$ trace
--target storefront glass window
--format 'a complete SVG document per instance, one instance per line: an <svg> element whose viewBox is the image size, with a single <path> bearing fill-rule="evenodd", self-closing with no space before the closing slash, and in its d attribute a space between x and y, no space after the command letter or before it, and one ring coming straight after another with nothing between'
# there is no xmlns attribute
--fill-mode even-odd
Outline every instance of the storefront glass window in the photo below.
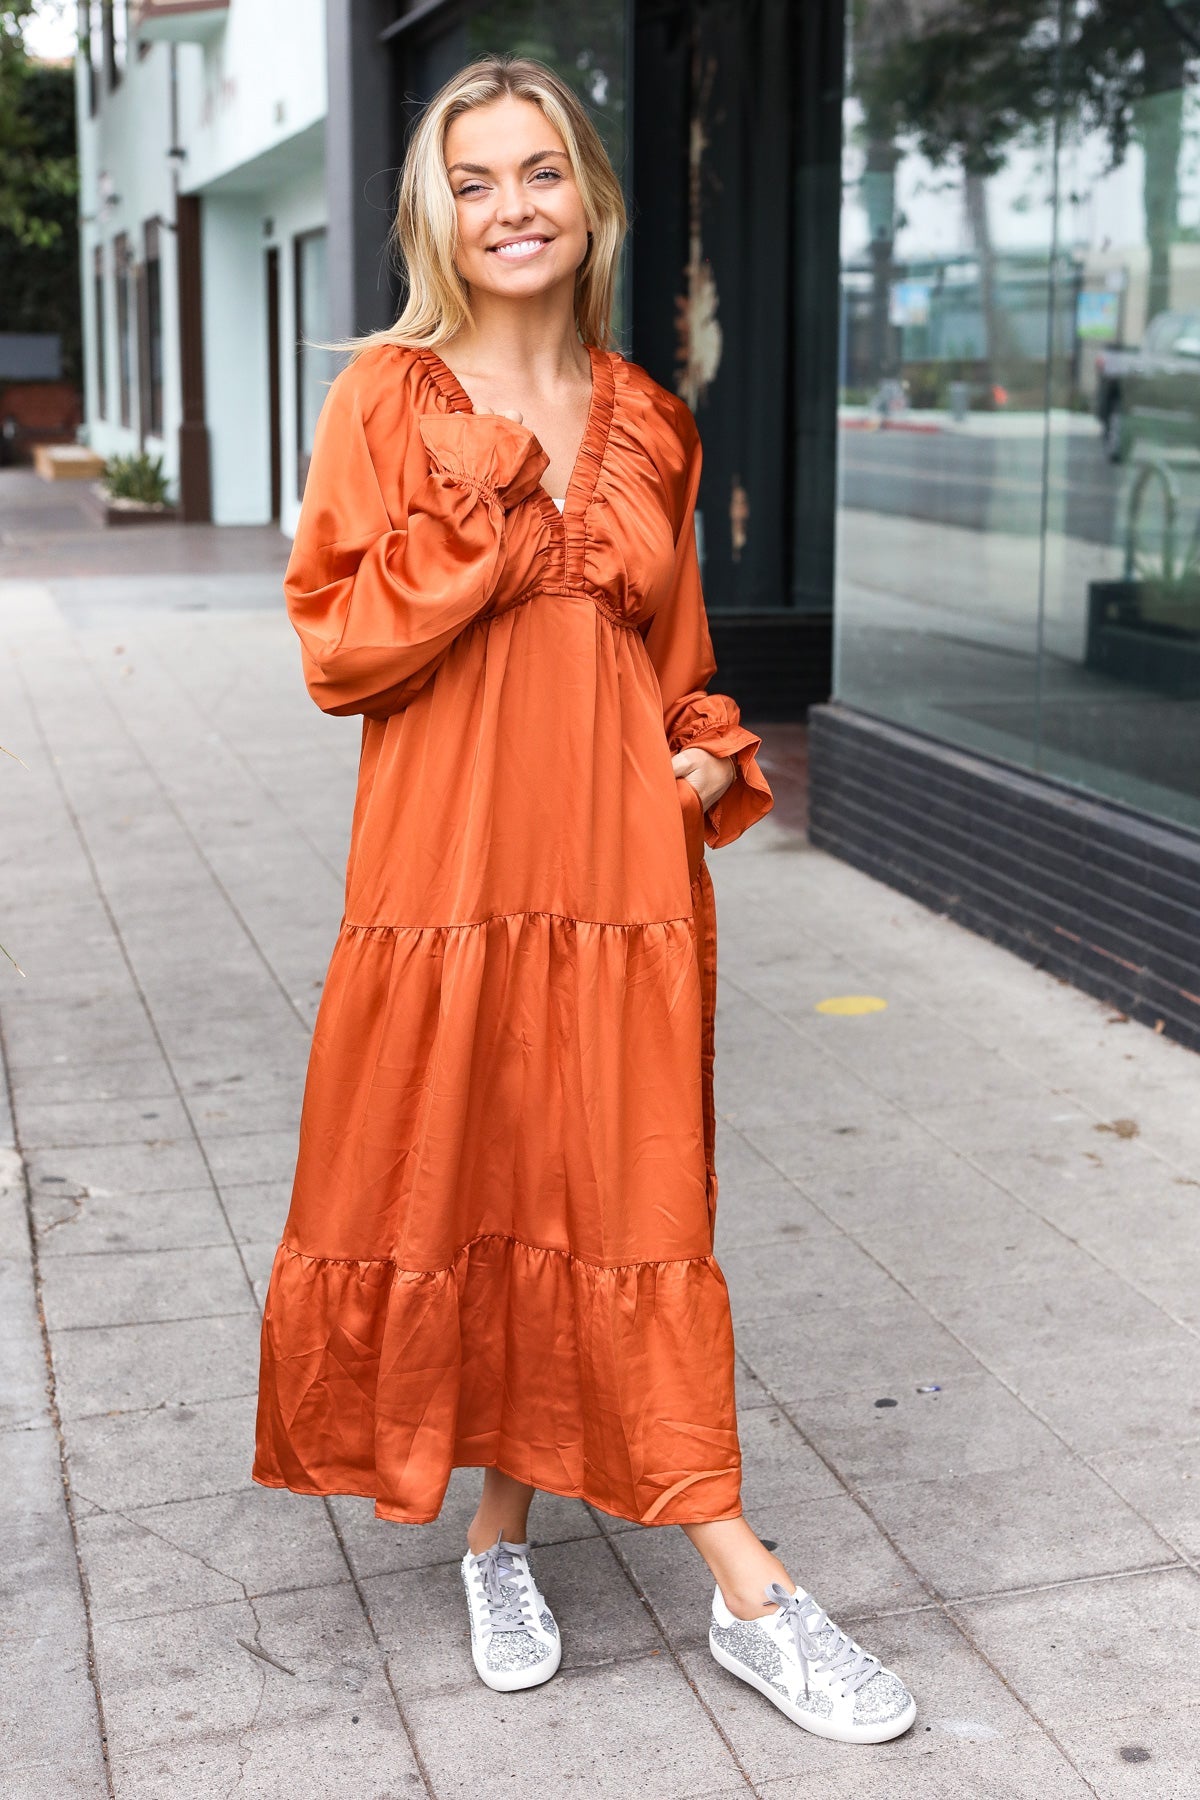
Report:
<svg viewBox="0 0 1200 1800"><path fill-rule="evenodd" d="M1200 61L1200 3L1142 7L1050 0L1000 10L975 0L929 9L899 0L854 0L849 10L843 220L835 694L847 703L1200 830L1200 112L1193 83Z"/></svg>

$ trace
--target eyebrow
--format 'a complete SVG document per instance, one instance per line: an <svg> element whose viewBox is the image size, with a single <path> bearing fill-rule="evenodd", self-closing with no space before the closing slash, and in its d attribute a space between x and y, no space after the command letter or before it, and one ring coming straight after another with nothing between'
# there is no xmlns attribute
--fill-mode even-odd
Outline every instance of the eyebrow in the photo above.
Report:
<svg viewBox="0 0 1200 1800"><path fill-rule="evenodd" d="M521 170L525 170L537 164L552 158L566 159L566 152L557 150L543 150L532 154L523 159L520 165ZM448 166L447 172L461 171L478 175L488 175L494 172L489 167L460 161Z"/></svg>

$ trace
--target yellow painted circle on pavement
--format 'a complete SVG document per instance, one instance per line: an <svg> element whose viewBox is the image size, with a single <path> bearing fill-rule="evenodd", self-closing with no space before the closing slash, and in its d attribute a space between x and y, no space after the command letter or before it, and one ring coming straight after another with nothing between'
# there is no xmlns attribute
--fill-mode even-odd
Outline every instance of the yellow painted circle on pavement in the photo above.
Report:
<svg viewBox="0 0 1200 1800"><path fill-rule="evenodd" d="M843 995L829 998L816 1003L815 1011L842 1016L853 1016L880 1011L886 1009L888 1002L880 997L868 995Z"/></svg>

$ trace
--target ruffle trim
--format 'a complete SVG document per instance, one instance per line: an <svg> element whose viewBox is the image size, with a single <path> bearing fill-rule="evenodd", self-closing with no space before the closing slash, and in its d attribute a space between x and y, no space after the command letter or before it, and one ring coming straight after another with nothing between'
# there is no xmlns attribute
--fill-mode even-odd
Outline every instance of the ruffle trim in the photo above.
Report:
<svg viewBox="0 0 1200 1800"><path fill-rule="evenodd" d="M704 841L713 849L732 842L773 808L773 793L756 759L763 740L741 724L738 705L727 696L703 694L689 705L690 724L670 732L669 743L672 754L693 745L736 761L737 779L704 815Z"/></svg>
<svg viewBox="0 0 1200 1800"><path fill-rule="evenodd" d="M443 934L477 930L504 919L548 919L571 925L627 932L662 929L667 926L692 927L692 916L687 914L661 920L620 922L583 919L545 909L519 909L512 911L492 914L477 920L419 925L369 922L342 921L341 932L367 935L428 934Z"/></svg>
<svg viewBox="0 0 1200 1800"><path fill-rule="evenodd" d="M705 815L705 838L710 847L721 847L735 840L773 808L773 793L756 759L762 740L751 733L744 733L748 741L734 749L727 748L714 753L732 756L738 767L738 778Z"/></svg>
<svg viewBox="0 0 1200 1800"><path fill-rule="evenodd" d="M521 1250L547 1256L561 1257L597 1271L608 1272L652 1267L660 1268L691 1263L706 1263L718 1267L714 1253L701 1253L688 1257L666 1258L641 1258L619 1263L599 1262L558 1246L534 1244L511 1233L484 1232L477 1234L464 1244L449 1263L429 1269L419 1269L400 1264L394 1257L335 1257L304 1252L284 1242L280 1244L277 1252L310 1264L328 1264L360 1268L389 1267L397 1275L408 1277L432 1277L450 1274L463 1255L469 1255L475 1246L493 1240L515 1246Z"/></svg>
<svg viewBox="0 0 1200 1800"><path fill-rule="evenodd" d="M436 1519L454 1466L496 1466L536 1488L588 1501L605 1512L643 1524L691 1523L739 1515L741 1460L736 1424L732 1325L725 1279L712 1255L605 1266L489 1232L468 1242L448 1267L431 1272L399 1270L393 1260L315 1257L279 1244L264 1305L254 1481L309 1494L356 1494L374 1497L376 1516L414 1524Z"/></svg>

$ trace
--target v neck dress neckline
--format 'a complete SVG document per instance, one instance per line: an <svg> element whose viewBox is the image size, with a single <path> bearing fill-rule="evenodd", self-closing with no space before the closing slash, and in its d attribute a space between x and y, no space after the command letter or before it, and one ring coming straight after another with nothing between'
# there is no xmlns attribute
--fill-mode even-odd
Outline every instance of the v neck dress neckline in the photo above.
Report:
<svg viewBox="0 0 1200 1800"><path fill-rule="evenodd" d="M530 496L549 519L564 523L585 513L594 494L604 460L615 406L615 382L612 353L591 344L587 346L593 379L588 414L573 468L564 492L562 510L540 481ZM475 414L474 405L459 379L436 350L421 346L417 352L432 382L457 412Z"/></svg>

